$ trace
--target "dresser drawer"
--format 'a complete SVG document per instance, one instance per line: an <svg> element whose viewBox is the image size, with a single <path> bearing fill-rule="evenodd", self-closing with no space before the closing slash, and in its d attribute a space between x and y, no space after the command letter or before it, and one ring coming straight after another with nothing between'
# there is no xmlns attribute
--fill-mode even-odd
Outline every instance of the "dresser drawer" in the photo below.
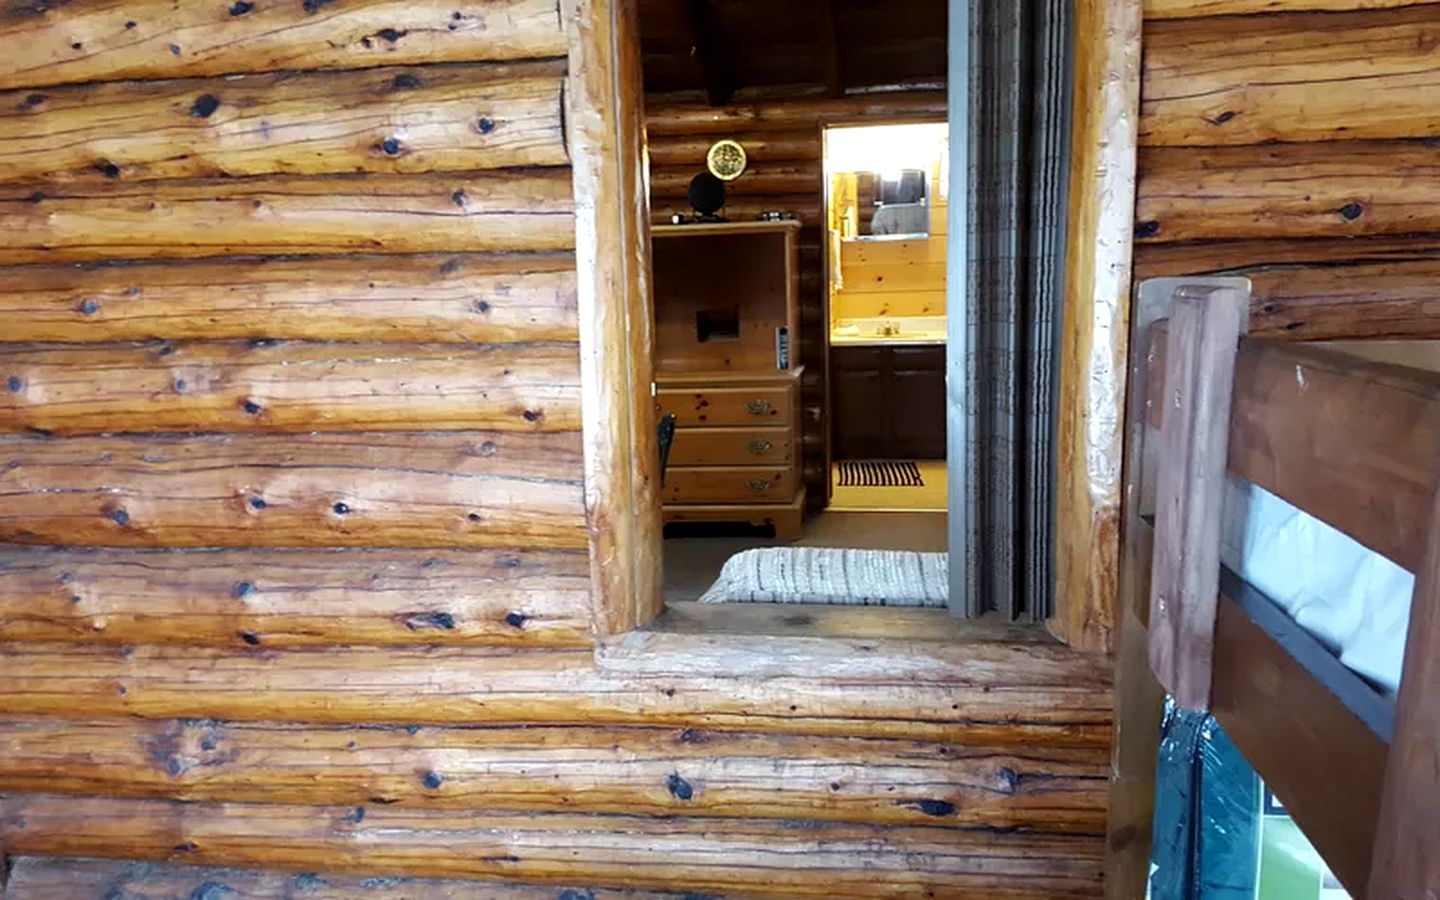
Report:
<svg viewBox="0 0 1440 900"><path fill-rule="evenodd" d="M706 503L726 502L730 503L787 502L792 499L795 488L795 478L792 466L774 466L669 467L665 474L665 482L662 496L665 504Z"/></svg>
<svg viewBox="0 0 1440 900"><path fill-rule="evenodd" d="M792 458L792 441L790 428L750 427L692 428L677 428L669 459L670 465L739 465L788 464Z"/></svg>
<svg viewBox="0 0 1440 900"><path fill-rule="evenodd" d="M677 417L677 425L683 426L790 425L794 403L794 385L788 386L724 387L720 388L662 388L657 391L657 403L661 413L673 412Z"/></svg>

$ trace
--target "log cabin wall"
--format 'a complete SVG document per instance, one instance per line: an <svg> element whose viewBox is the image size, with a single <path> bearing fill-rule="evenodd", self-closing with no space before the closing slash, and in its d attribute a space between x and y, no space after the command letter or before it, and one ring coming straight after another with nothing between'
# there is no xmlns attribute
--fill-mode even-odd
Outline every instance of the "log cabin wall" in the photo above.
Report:
<svg viewBox="0 0 1440 900"><path fill-rule="evenodd" d="M1440 4L1403 0L1375 3L1352 0L1147 0L1145 7L1135 277L1228 273L1248 276L1254 284L1250 333L1304 340L1344 338L1432 338L1440 336L1440 305L1434 288L1440 272L1440 202L1435 195L1440 173L1440 81L1433 50L1440 42Z"/></svg>
<svg viewBox="0 0 1440 900"><path fill-rule="evenodd" d="M910 119L945 118L945 91L926 88L835 98L819 97L802 87L767 89L766 98L713 107L700 95L653 94L648 100L647 129L649 142L652 216L656 223L668 222L674 213L693 213L686 198L690 178L704 170L707 149L720 138L736 139L745 147L749 162L745 173L727 185L727 216L737 220L751 219L767 210L791 212L803 225L798 240L801 329L803 460L809 502L822 504L829 497L827 387L828 377L824 229L824 184L821 131L826 122L872 121L877 124Z"/></svg>
<svg viewBox="0 0 1440 900"><path fill-rule="evenodd" d="M286 0L178 5L168 0L7 5L0 17L0 222L0 737L0 856L15 862L11 896L259 895L407 896L463 888L387 878L462 878L551 887L489 887L458 896L577 897L605 887L776 895L1092 896L1099 886L1111 709L1109 664L1031 631L952 624L954 641L898 637L887 623L866 638L827 638L828 611L775 617L757 636L680 630L625 631L645 618L642 602L617 625L593 610L613 579L593 496L592 435L608 435L610 406L588 406L626 349L586 342L586 279L610 276L633 245L598 247L585 217L644 208L643 197L582 169L576 135L630 105L587 102L620 81L628 4L510 0L442 5L411 0ZM66 856L279 869L289 876L65 861ZM577 42L620 56L577 57ZM602 293L596 320L622 303ZM614 278L644 281L638 265Z"/></svg>

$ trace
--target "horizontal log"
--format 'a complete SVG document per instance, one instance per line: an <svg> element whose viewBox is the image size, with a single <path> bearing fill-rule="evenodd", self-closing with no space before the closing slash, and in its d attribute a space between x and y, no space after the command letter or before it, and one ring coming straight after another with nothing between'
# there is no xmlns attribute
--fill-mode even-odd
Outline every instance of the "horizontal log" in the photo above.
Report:
<svg viewBox="0 0 1440 900"><path fill-rule="evenodd" d="M235 646L256 641L269 648L322 645L487 644L578 646L590 644L590 584L586 554L566 551L284 551L251 549L223 551L123 551L9 547L0 550L0 640L128 644L147 643Z"/></svg>
<svg viewBox="0 0 1440 900"><path fill-rule="evenodd" d="M280 343L272 344L188 342L139 345L0 345L0 432L39 431L60 434L161 431L449 430L489 428L524 431L571 431L580 429L578 355L574 344L499 346Z"/></svg>
<svg viewBox="0 0 1440 900"><path fill-rule="evenodd" d="M1440 26L1434 5L1381 10L1277 14L1224 20L1223 28L1204 18L1154 22L1146 28L1139 143L1154 146L1252 144L1273 141L1315 141L1435 137L1440 134L1440 121L1431 98L1440 90L1440 69L1434 66L1431 48L1440 38Z"/></svg>
<svg viewBox="0 0 1440 900"><path fill-rule="evenodd" d="M23 544L150 547L337 546L380 547L586 547L578 433L541 435L486 432L412 434L235 435L0 439L0 539Z"/></svg>
<svg viewBox="0 0 1440 900"><path fill-rule="evenodd" d="M321 175L352 172L417 173L568 164L562 118L563 63L377 69L360 72L295 74L291 72L223 78L93 84L0 93L0 182L93 182L275 175Z"/></svg>
<svg viewBox="0 0 1440 900"><path fill-rule="evenodd" d="M741 176L724 184L727 198L750 197L764 197L780 194L802 194L813 192L817 198L823 195L823 175L820 162L816 161L772 163L749 166ZM703 166L654 167L651 171L650 186L652 198L687 198L690 181L703 170Z"/></svg>
<svg viewBox="0 0 1440 900"><path fill-rule="evenodd" d="M1209 239L1337 237L1409 234L1440 231L1440 149L1426 142L1378 142L1356 141L1342 144L1318 142L1246 147L1141 148L1135 234L1140 243Z"/></svg>
<svg viewBox="0 0 1440 900"><path fill-rule="evenodd" d="M1436 0L1143 0L1145 20L1205 17L1223 15L1243 15L1265 13L1294 12L1309 10L1322 11L1344 11L1394 8L1430 4Z"/></svg>
<svg viewBox="0 0 1440 900"><path fill-rule="evenodd" d="M819 127L810 127L794 131L762 132L724 136L740 143L744 149L749 163L754 164L793 161L819 161L822 155ZM651 165L656 167L671 166L688 166L699 172L705 165L709 150L720 137L711 136L670 135L657 137L649 142L648 149Z"/></svg>
<svg viewBox="0 0 1440 900"><path fill-rule="evenodd" d="M1017 651L1005 660L919 664L930 645L907 641L885 654L858 649L875 643L744 637L730 638L730 644L755 648L739 661L767 653L765 670L753 676L734 665L715 671L724 655L712 653L703 674L686 671L683 658L649 661L650 671L599 670L591 651L499 648L269 649L263 645L243 651L150 645L127 648L53 644L0 644L0 707L14 715L98 720L112 718L210 718L265 722L282 709L286 718L322 723L577 725L581 723L692 727L753 732L938 740L975 746L1108 746L1112 724L1110 678L1099 663L1060 647L1070 668L1063 681L1030 675L1031 653ZM856 657L865 657L863 667L850 671ZM964 649L981 652L987 645L971 644Z"/></svg>
<svg viewBox="0 0 1440 900"><path fill-rule="evenodd" d="M400 805L412 807L633 815L800 819L886 824L1010 828L1062 833L1101 834L1104 828L1108 757L1103 748L968 748L921 742L720 733L691 729L585 728L464 728L342 727L176 721L87 723L0 719L0 790L218 802L270 802L315 805Z"/></svg>
<svg viewBox="0 0 1440 900"><path fill-rule="evenodd" d="M836 99L820 98L750 103L717 108L700 104L658 105L647 110L646 119L647 134L652 138L661 136L728 135L738 132L787 131L819 126L824 121L893 117L907 117L944 119L947 114L947 101L944 91L904 91L891 93L878 93Z"/></svg>
<svg viewBox="0 0 1440 900"><path fill-rule="evenodd" d="M1440 280L1440 240L1431 237L1422 239L1393 239L1224 242L1217 244L1143 246L1136 255L1136 279L1194 274L1233 274L1247 276L1252 282L1250 335L1299 340L1376 339L1440 339L1440 300L1431 286Z"/></svg>
<svg viewBox="0 0 1440 900"><path fill-rule="evenodd" d="M365 0L344 4L271 3L176 5L170 0L128 0L122 5L90 1L9 7L0 17L0 57L8 61L0 89L129 78L167 78L292 69L353 68L402 64L526 59L565 56L566 42L554 3L549 0L506 0L502 3L471 4L458 13L455 4L424 0Z"/></svg>
<svg viewBox="0 0 1440 900"><path fill-rule="evenodd" d="M11 860L9 888L13 896L30 900L70 900L109 897L204 898L207 891L220 897L237 895L254 900L291 900L299 895L309 900L410 900L437 896L452 900L557 900L556 890L549 887L426 878L380 878L310 872L293 872L97 859L22 857ZM687 894L597 888L588 884L564 900L686 900Z"/></svg>
<svg viewBox="0 0 1440 900"><path fill-rule="evenodd" d="M913 896L926 893L957 898L1093 897L1100 891L1103 838L830 823L741 821L720 829L710 820L546 814L503 814L485 810L421 810L370 806L362 818L353 807L274 806L259 804L186 804L149 800L83 799L42 795L0 799L0 821L10 852L20 855L113 856L204 864L259 866L366 874L440 876L572 884L622 884L630 887L821 896Z"/></svg>
<svg viewBox="0 0 1440 900"><path fill-rule="evenodd" d="M229 339L461 343L572 342L578 339L575 260L569 253L540 254L466 254L435 256L260 257L240 260L12 267L4 272L5 290L0 292L0 341L89 343L177 339Z"/></svg>
<svg viewBox="0 0 1440 900"><path fill-rule="evenodd" d="M9 238L0 248L0 264L83 262L117 259L188 258L240 254L274 255L337 252L407 253L571 249L574 243L572 187L568 168L444 175L279 176L261 179L59 186L38 191L26 186L0 187L0 228Z"/></svg>

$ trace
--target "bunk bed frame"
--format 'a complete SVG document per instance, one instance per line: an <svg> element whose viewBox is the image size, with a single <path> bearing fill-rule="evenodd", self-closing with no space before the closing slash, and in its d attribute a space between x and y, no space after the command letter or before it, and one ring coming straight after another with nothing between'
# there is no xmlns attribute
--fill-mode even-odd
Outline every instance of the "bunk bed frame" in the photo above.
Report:
<svg viewBox="0 0 1440 900"><path fill-rule="evenodd" d="M1111 786L1109 896L1145 897L1161 701L1167 692L1185 709L1210 710L1353 896L1381 900L1435 897L1440 890L1440 531L1436 500L1440 468L1440 375L1311 345L1243 337L1250 287L1244 279L1155 279L1142 285L1134 313L1128 405L1121 605L1122 632L1117 669L1117 736ZM1393 699L1357 676L1267 597L1220 565L1220 528L1226 471L1270 491L1416 574L1400 693Z"/></svg>

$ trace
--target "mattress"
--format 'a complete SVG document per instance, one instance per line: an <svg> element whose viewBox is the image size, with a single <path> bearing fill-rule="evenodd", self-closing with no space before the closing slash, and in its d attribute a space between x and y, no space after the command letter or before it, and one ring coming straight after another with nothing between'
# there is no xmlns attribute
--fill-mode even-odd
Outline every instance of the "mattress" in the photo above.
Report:
<svg viewBox="0 0 1440 900"><path fill-rule="evenodd" d="M1299 624L1336 654L1343 664L1386 691L1393 694L1399 687L1414 578L1407 570L1265 489L1232 476L1227 483L1222 541L1222 562L1281 606Z"/></svg>

